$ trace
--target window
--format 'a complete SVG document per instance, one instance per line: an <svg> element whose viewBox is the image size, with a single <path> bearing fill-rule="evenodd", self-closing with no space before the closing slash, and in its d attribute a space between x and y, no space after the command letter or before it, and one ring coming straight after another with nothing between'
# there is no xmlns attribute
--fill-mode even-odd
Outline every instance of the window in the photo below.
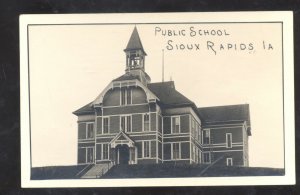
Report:
<svg viewBox="0 0 300 195"><path fill-rule="evenodd" d="M125 105L132 104L132 93L131 89L126 88L122 88L121 91L121 105Z"/></svg>
<svg viewBox="0 0 300 195"><path fill-rule="evenodd" d="M203 139L203 144L210 144L210 131L208 128L207 130L203 130L203 137L202 135Z"/></svg>
<svg viewBox="0 0 300 195"><path fill-rule="evenodd" d="M86 163L86 148L78 148L78 163Z"/></svg>
<svg viewBox="0 0 300 195"><path fill-rule="evenodd" d="M135 147L136 148L132 149L129 150L130 154L130 158L131 164L135 164L136 160L136 154L137 148Z"/></svg>
<svg viewBox="0 0 300 195"><path fill-rule="evenodd" d="M180 143L172 143L172 159L181 159L180 154Z"/></svg>
<svg viewBox="0 0 300 195"><path fill-rule="evenodd" d="M125 103L130 104L133 102L131 102L132 100L132 93L131 89L127 89L126 93L127 91L127 102Z"/></svg>
<svg viewBox="0 0 300 195"><path fill-rule="evenodd" d="M131 132L131 126L132 128L131 121L131 116L129 115L127 116L121 116L121 131L127 132Z"/></svg>
<svg viewBox="0 0 300 195"><path fill-rule="evenodd" d="M109 118L107 117L103 117L103 134L108 134L109 132Z"/></svg>
<svg viewBox="0 0 300 195"><path fill-rule="evenodd" d="M196 133L196 128L194 127L196 127L195 123L196 123L194 119L192 119L192 135L195 139L196 135L195 137Z"/></svg>
<svg viewBox="0 0 300 195"><path fill-rule="evenodd" d="M131 122L131 116L126 116L127 121L125 122L127 123L126 126L126 132L131 132L131 125L132 127Z"/></svg>
<svg viewBox="0 0 300 195"><path fill-rule="evenodd" d="M195 145L193 146L193 150L194 156L193 157L194 161L196 161L197 155L197 149Z"/></svg>
<svg viewBox="0 0 300 195"><path fill-rule="evenodd" d="M108 144L103 144L102 149L102 160L108 160L109 158L109 149Z"/></svg>
<svg viewBox="0 0 300 195"><path fill-rule="evenodd" d="M210 153L208 152L204 152L203 155L203 163L210 163Z"/></svg>
<svg viewBox="0 0 300 195"><path fill-rule="evenodd" d="M198 153L199 149L197 147L196 149L195 158L195 162L198 163L198 157L199 151Z"/></svg>
<svg viewBox="0 0 300 195"><path fill-rule="evenodd" d="M228 148L232 148L232 133L226 133L226 147Z"/></svg>
<svg viewBox="0 0 300 195"><path fill-rule="evenodd" d="M129 68L133 69L140 66L142 63L143 58L141 52L137 51L131 51L128 55L128 63L127 61Z"/></svg>
<svg viewBox="0 0 300 195"><path fill-rule="evenodd" d="M201 126L200 125L196 126L198 127L198 136L197 134L198 138L196 139L198 139L200 143L201 137Z"/></svg>
<svg viewBox="0 0 300 195"><path fill-rule="evenodd" d="M137 141L135 144L137 149L137 158L142 158L143 156L143 142L142 141L140 142Z"/></svg>
<svg viewBox="0 0 300 195"><path fill-rule="evenodd" d="M92 148L87 148L87 163L92 163L94 160L94 149Z"/></svg>
<svg viewBox="0 0 300 195"><path fill-rule="evenodd" d="M150 141L144 141L143 144L143 157L145 158L149 158L150 156Z"/></svg>
<svg viewBox="0 0 300 195"><path fill-rule="evenodd" d="M180 117L178 116L174 117L172 117L172 133L180 133Z"/></svg>
<svg viewBox="0 0 300 195"><path fill-rule="evenodd" d="M87 135L86 133L87 137L86 136L87 139L94 138L94 123L87 123Z"/></svg>
<svg viewBox="0 0 300 195"><path fill-rule="evenodd" d="M144 114L143 119L143 120L144 131L149 131L150 129L149 125L150 127L150 115L148 114Z"/></svg>
<svg viewBox="0 0 300 195"><path fill-rule="evenodd" d="M198 150L198 162L201 163L201 152L202 151Z"/></svg>
<svg viewBox="0 0 300 195"><path fill-rule="evenodd" d="M80 147L82 148L78 148L78 163L94 163L94 147Z"/></svg>
<svg viewBox="0 0 300 195"><path fill-rule="evenodd" d="M125 116L121 116L121 131L124 131L125 133L126 123L126 117Z"/></svg>
<svg viewBox="0 0 300 195"><path fill-rule="evenodd" d="M122 88L121 91L121 105L125 105L126 103L126 88Z"/></svg>
<svg viewBox="0 0 300 195"><path fill-rule="evenodd" d="M196 149L195 145L192 145L192 160L195 161L196 155Z"/></svg>
<svg viewBox="0 0 300 195"><path fill-rule="evenodd" d="M233 162L232 158L226 158L227 167L228 166L233 166Z"/></svg>
<svg viewBox="0 0 300 195"><path fill-rule="evenodd" d="M78 130L78 139L93 139L94 137L94 124L93 122L90 122L86 123L79 123Z"/></svg>
<svg viewBox="0 0 300 195"><path fill-rule="evenodd" d="M97 153L96 155L98 160L109 160L109 144L105 143L103 144L96 144L96 153Z"/></svg>
<svg viewBox="0 0 300 195"><path fill-rule="evenodd" d="M162 118L159 114L158 121L158 129L161 134L162 131L162 121L163 123Z"/></svg>

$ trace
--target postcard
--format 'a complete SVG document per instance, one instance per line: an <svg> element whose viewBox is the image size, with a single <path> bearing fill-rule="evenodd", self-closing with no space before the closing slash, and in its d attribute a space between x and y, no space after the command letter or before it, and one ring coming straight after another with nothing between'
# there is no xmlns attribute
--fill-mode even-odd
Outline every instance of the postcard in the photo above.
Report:
<svg viewBox="0 0 300 195"><path fill-rule="evenodd" d="M101 187L158 186L269 185L295 185L295 155L293 41L293 13L288 11L271 12L160 13L84 14L62 14L20 15L20 22L21 143L21 174L22 187Z"/></svg>

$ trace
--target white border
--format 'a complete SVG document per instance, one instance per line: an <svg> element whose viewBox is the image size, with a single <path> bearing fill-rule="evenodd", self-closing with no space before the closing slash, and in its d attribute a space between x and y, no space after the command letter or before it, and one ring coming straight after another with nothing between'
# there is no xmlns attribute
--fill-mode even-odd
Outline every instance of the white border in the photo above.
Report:
<svg viewBox="0 0 300 195"><path fill-rule="evenodd" d="M20 15L20 94L21 116L21 187L104 187L155 186L212 186L221 185L225 186L232 185L282 185L295 184L295 158L294 93L293 30L293 15L292 11L278 11L274 12L224 12L188 13L153 13L137 14L133 13L129 14L62 14ZM284 103L285 153L285 176L235 177L218 177L184 178L176 178L138 179L87 179L81 180L77 179L55 180L30 180L30 160L28 157L30 153L30 136L29 132L30 126L29 120L30 113L29 109L28 78L27 24L38 24L87 23L108 23L107 17L110 23L135 23L186 22L269 22L283 22L283 28L284 80Z"/></svg>

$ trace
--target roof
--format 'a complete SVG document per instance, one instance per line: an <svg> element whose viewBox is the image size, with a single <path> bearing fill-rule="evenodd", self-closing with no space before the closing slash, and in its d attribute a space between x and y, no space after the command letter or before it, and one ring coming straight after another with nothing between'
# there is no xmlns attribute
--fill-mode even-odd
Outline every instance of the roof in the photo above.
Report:
<svg viewBox="0 0 300 195"><path fill-rule="evenodd" d="M145 52L137 30L136 26L135 26L130 38L128 43L126 49L124 49L124 51L135 50L139 49L143 51L146 56L146 52Z"/></svg>
<svg viewBox="0 0 300 195"><path fill-rule="evenodd" d="M174 81L169 81L167 82L149 83L147 87L160 99L161 103L165 104L166 105L190 105L194 104L193 102L179 92L175 89Z"/></svg>
<svg viewBox="0 0 300 195"><path fill-rule="evenodd" d="M250 127L247 133L251 135L251 131L250 133L251 128L250 117L249 104L240 104L238 105L228 105L224 106L206 107L198 108L198 112L201 118L205 124L212 124L228 122L233 122L246 121L248 126Z"/></svg>
<svg viewBox="0 0 300 195"><path fill-rule="evenodd" d="M92 102L90 102L90 103L84 106L73 112L73 114L77 115L90 113L94 113L94 110L92 106Z"/></svg>
<svg viewBox="0 0 300 195"><path fill-rule="evenodd" d="M139 81L139 76L137 75L129 74L125 73L127 74L124 74L117 78L112 81L116 81L131 80L138 79Z"/></svg>
<svg viewBox="0 0 300 195"><path fill-rule="evenodd" d="M166 108L175 107L183 107L188 106L192 108L199 117L200 117L198 110L194 102L192 101L175 89L175 86L174 81L166 81L168 82L149 83L147 87L148 87L150 91L151 91L160 99L160 103Z"/></svg>
<svg viewBox="0 0 300 195"><path fill-rule="evenodd" d="M133 74L129 72L126 73L115 79L112 81L120 81L129 80L133 80L135 79L140 80L140 76L138 75ZM144 71L145 77L149 80L150 80L150 76L145 72Z"/></svg>

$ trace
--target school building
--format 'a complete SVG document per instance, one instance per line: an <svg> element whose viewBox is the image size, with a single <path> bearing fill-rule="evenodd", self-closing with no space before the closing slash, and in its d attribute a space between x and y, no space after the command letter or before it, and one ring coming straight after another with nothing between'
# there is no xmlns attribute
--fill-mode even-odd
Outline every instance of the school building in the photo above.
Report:
<svg viewBox="0 0 300 195"><path fill-rule="evenodd" d="M151 79L145 70L145 59L147 55L144 49L136 27L135 27L125 49L126 65L125 73L119 77L112 80L96 99L72 113L78 117L78 164L101 164L105 163L120 164L163 163L213 164L228 166L248 166L248 138L251 134L251 127L249 105L245 104L210 107L197 107L195 103L176 90L174 81L151 83Z"/></svg>

